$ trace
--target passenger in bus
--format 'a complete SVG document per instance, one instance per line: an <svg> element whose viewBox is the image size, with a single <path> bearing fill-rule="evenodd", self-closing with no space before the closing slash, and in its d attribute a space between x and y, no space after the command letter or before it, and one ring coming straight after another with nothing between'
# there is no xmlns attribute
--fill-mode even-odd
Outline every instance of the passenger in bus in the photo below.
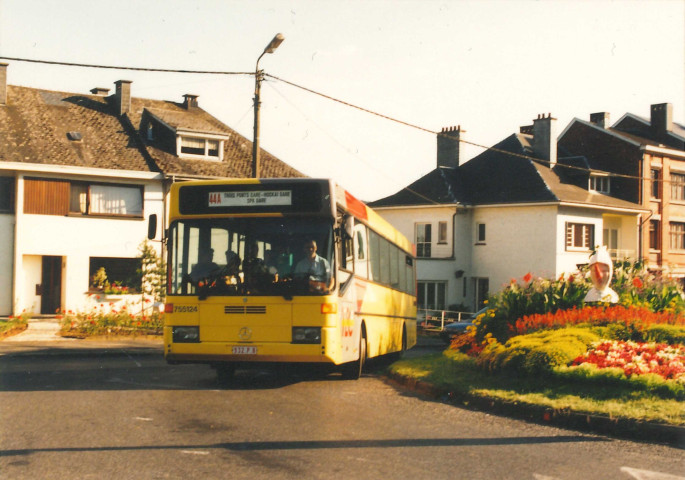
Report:
<svg viewBox="0 0 685 480"><path fill-rule="evenodd" d="M305 241L304 248L305 257L296 264L293 274L296 279L308 279L310 288L312 291L325 293L331 290L333 286L333 280L329 263L326 259L317 254L317 245L315 240L312 239Z"/></svg>
<svg viewBox="0 0 685 480"><path fill-rule="evenodd" d="M237 253L230 250L225 251L226 261L226 265L223 269L221 274L224 278L224 283L228 286L235 286L241 283L241 279L239 275L241 260Z"/></svg>
<svg viewBox="0 0 685 480"><path fill-rule="evenodd" d="M259 250L257 242L251 242L246 245L246 257L243 263L243 270L245 277L245 281L250 289L258 288L265 282L269 282L273 281L273 275L270 275L267 267L263 259L258 257Z"/></svg>
<svg viewBox="0 0 685 480"><path fill-rule="evenodd" d="M217 273L220 269L218 265L213 260L214 250L210 248L208 249L202 249L198 254L198 262L191 268L190 276L193 281L197 281Z"/></svg>
<svg viewBox="0 0 685 480"><path fill-rule="evenodd" d="M267 252L270 254L266 259L266 263L271 273L277 275L276 282L280 279L284 279L292 274L292 254L286 252L285 246L279 245L274 245L271 251Z"/></svg>

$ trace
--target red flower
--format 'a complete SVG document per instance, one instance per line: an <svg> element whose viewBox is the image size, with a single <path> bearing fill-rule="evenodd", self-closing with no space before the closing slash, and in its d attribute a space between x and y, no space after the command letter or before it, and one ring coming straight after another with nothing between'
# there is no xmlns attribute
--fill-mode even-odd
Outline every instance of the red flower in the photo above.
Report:
<svg viewBox="0 0 685 480"><path fill-rule="evenodd" d="M531 273L529 272L523 277L523 281L527 283L531 281L533 277Z"/></svg>
<svg viewBox="0 0 685 480"><path fill-rule="evenodd" d="M644 287L642 280L639 278L634 278L633 281L633 285L635 288L640 289Z"/></svg>

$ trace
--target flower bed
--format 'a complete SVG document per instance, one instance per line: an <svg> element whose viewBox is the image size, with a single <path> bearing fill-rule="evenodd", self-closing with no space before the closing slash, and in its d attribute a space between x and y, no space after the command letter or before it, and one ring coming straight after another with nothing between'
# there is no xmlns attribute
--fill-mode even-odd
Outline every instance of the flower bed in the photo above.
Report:
<svg viewBox="0 0 685 480"><path fill-rule="evenodd" d="M78 337L108 335L124 335L128 336L147 335L161 335L163 326L163 314L158 312L145 313L145 312L132 313L127 305L123 305L120 309L115 309L111 304L106 307L101 305L86 312L79 312L67 311L57 317L61 320L61 327L60 334L64 336Z"/></svg>
<svg viewBox="0 0 685 480"><path fill-rule="evenodd" d="M617 323L638 329L654 325L685 325L685 316L678 313L665 311L653 312L643 307L614 305L609 307L599 306L586 306L582 308L573 308L550 313L526 315L520 318L509 326L512 335L519 335L543 329L559 328L567 326L584 324L602 326Z"/></svg>
<svg viewBox="0 0 685 480"><path fill-rule="evenodd" d="M671 345L652 343L641 343L629 341L609 341L605 340L594 344L584 355L579 356L572 362L572 366L587 364L592 364L600 368L621 368L627 377L634 375L653 373L667 379L671 379L681 382L685 382L685 347L681 345Z"/></svg>

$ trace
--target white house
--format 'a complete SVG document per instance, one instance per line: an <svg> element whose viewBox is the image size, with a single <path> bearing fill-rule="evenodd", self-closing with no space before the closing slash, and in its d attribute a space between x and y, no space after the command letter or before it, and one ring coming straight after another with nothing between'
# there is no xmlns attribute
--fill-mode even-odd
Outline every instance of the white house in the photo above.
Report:
<svg viewBox="0 0 685 480"><path fill-rule="evenodd" d="M132 82L120 79L112 96L106 88L94 88L88 95L7 85L8 64L0 63L0 315L18 314L23 311L48 315L60 310L83 310L93 305L93 278L100 268L104 268L109 281L140 289L139 246L146 239L148 218L155 213L165 228L166 197L171 183L188 179L251 176L251 143L198 106L197 95L186 94L182 103L136 98L131 95ZM303 175L263 150L261 175L271 177L289 177ZM155 246L163 256L162 243L154 242Z"/></svg>
<svg viewBox="0 0 685 480"><path fill-rule="evenodd" d="M551 278L577 271L577 265L586 263L596 245L606 243L604 237L614 230L620 233L620 251L627 257L637 258L638 238L638 216L645 211L640 205L610 197L565 182L555 169L557 157L554 117L538 116L532 126L522 127L521 133L512 135L471 160L459 165L461 128L444 129L438 136L438 167L425 176L393 195L369 204L416 243L419 309L478 309L490 293L499 291L515 279L519 280L528 273Z"/></svg>

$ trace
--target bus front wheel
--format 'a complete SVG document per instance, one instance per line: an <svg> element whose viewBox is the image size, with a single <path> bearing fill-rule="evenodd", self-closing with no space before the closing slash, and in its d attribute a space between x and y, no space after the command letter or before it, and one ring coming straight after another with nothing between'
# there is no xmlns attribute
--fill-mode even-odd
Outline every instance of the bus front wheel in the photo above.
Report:
<svg viewBox="0 0 685 480"><path fill-rule="evenodd" d="M358 360L350 362L344 365L342 369L342 378L348 380L356 380L360 378L362 373L363 367L365 363L367 354L367 345L365 332L363 328L360 336L359 355Z"/></svg>

